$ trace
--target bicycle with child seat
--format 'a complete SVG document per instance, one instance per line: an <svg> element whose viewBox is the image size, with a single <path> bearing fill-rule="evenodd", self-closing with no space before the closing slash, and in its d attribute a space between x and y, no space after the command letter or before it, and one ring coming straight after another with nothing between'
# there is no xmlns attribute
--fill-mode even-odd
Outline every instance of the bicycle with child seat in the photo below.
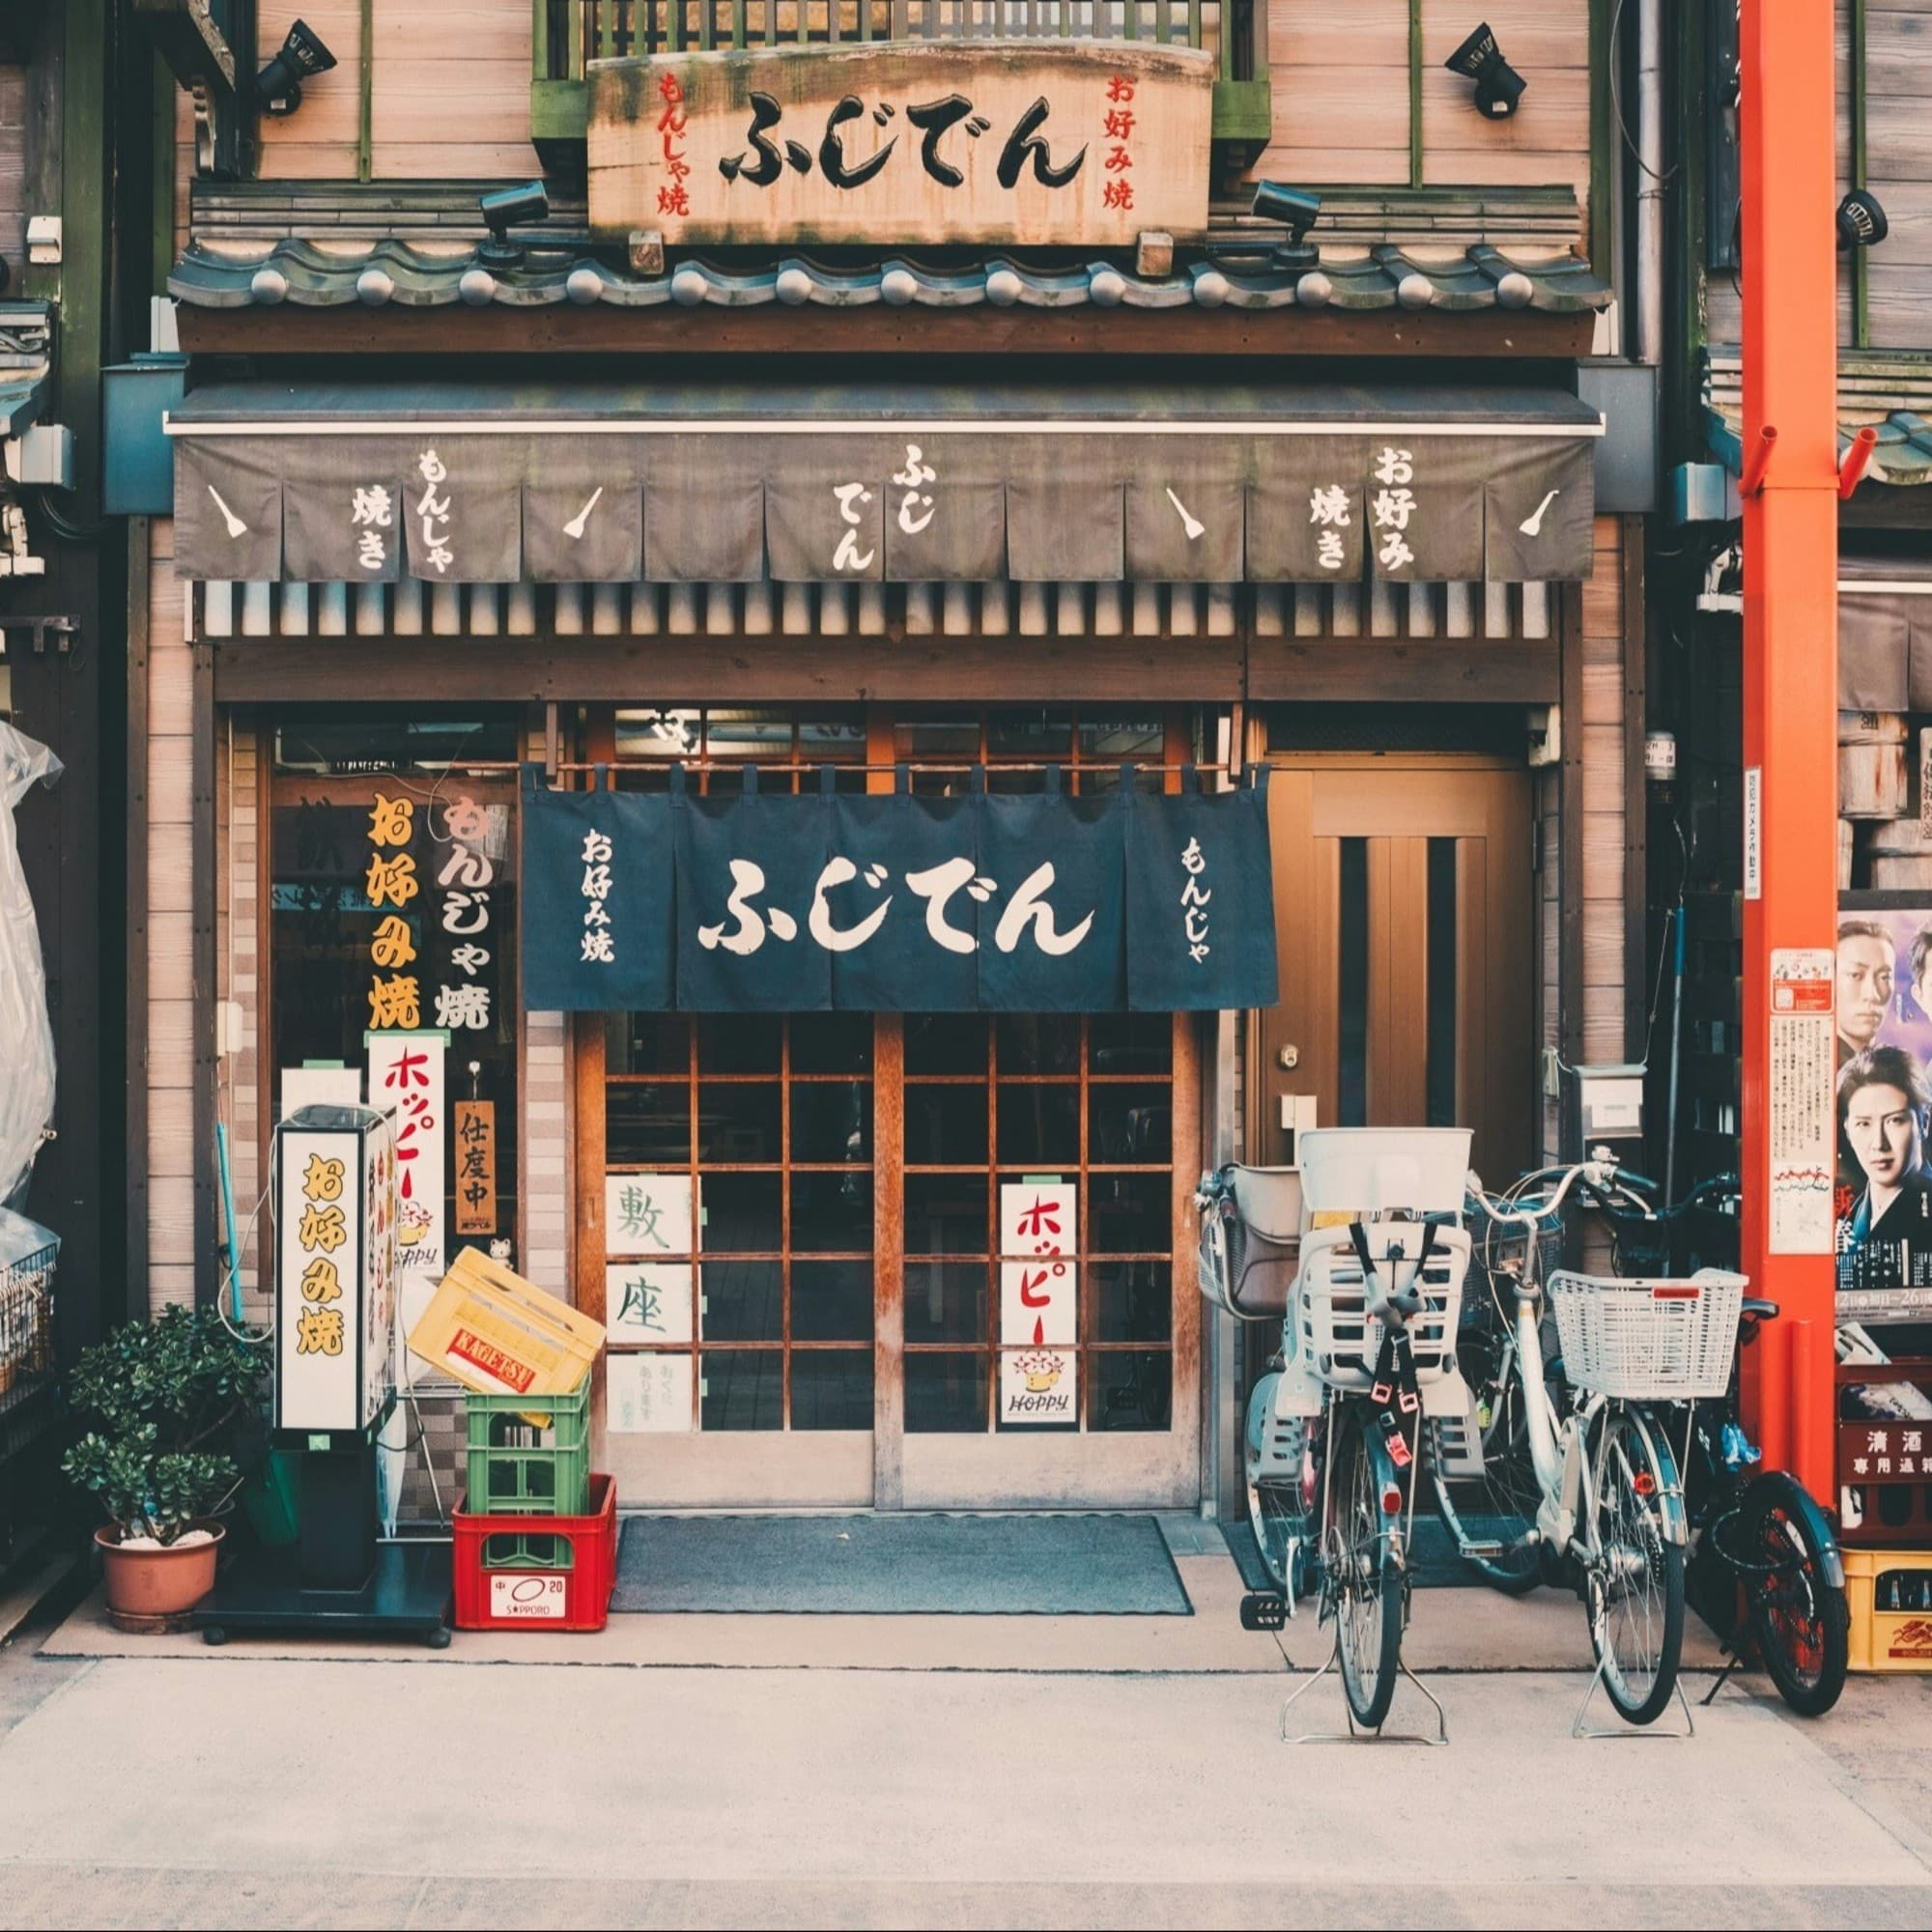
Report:
<svg viewBox="0 0 1932 1932"><path fill-rule="evenodd" d="M1747 1340L1776 1305L1745 1297L1743 1277L1709 1268L1685 1277L1670 1273L1669 1217L1645 1199L1654 1184L1602 1157L1527 1176L1503 1197L1489 1197L1471 1176L1471 1210L1486 1225L1479 1272L1489 1293L1471 1296L1458 1350L1470 1395L1464 1413L1435 1430L1436 1505L1464 1558L1492 1584L1513 1594L1544 1582L1574 1581L1584 1601L1601 1682L1620 1718L1638 1726L1656 1721L1676 1692L1684 1626L1687 1560L1701 1548L1720 1557L1743 1586L1745 1619L1732 1642L1734 1668L1747 1625L1780 1692L1801 1712L1828 1710L1842 1683L1845 1626L1841 1565L1824 1515L1789 1475L1769 1471L1746 1485L1741 1472L1755 1458L1735 1420L1735 1359L1741 1322ZM1572 1197L1604 1212L1612 1229L1612 1277L1545 1269ZM1658 1272L1625 1274L1635 1229L1663 1232L1638 1258ZM1697 1476L1695 1501L1685 1495L1685 1464Z"/></svg>
<svg viewBox="0 0 1932 1932"><path fill-rule="evenodd" d="M1340 1675L1351 1719L1365 1731L1378 1732L1387 1717L1399 1675L1412 1584L1409 1557L1425 1421L1423 1382L1439 1378L1453 1344L1469 1239L1451 1214L1431 1213L1406 1218L1397 1212L1305 1234L1296 1293L1297 1355L1287 1373L1300 1369L1305 1389L1321 1385L1320 1403L1308 1437L1308 1478L1321 1492L1314 1527L1320 1623L1334 1622Z"/></svg>

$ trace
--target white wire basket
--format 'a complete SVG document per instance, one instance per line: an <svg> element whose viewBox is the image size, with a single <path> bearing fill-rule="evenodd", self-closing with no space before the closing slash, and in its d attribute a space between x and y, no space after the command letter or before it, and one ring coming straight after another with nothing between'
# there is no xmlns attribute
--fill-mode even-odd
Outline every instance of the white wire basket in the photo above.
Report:
<svg viewBox="0 0 1932 1932"><path fill-rule="evenodd" d="M1559 1270L1550 1277L1548 1290L1560 1336L1565 1376L1572 1384L1609 1397L1641 1400L1683 1400L1722 1395L1728 1386L1747 1279L1743 1275L1707 1268L1689 1278L1614 1279Z"/></svg>
<svg viewBox="0 0 1932 1932"><path fill-rule="evenodd" d="M1346 1227L1315 1231L1304 1238L1294 1301L1298 1356L1322 1382L1342 1390L1360 1391L1370 1388L1382 1338L1382 1324L1368 1315L1369 1287ZM1418 1387L1452 1375L1463 1283L1469 1259L1470 1239L1464 1231L1438 1228L1417 1280L1425 1230L1421 1224L1379 1221L1369 1225L1369 1243L1378 1277L1376 1294L1420 1288L1423 1306L1407 1324Z"/></svg>

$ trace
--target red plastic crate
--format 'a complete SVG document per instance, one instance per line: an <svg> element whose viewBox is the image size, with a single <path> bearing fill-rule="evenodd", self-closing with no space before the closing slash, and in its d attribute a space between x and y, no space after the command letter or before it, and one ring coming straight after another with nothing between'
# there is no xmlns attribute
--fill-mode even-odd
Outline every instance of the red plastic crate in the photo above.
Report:
<svg viewBox="0 0 1932 1932"><path fill-rule="evenodd" d="M499 1630L590 1632L605 1628L614 1585L617 1528L615 1485L611 1475L592 1473L589 1479L590 1512L584 1516L469 1515L460 1502L453 1517L455 1624L465 1631Z"/></svg>

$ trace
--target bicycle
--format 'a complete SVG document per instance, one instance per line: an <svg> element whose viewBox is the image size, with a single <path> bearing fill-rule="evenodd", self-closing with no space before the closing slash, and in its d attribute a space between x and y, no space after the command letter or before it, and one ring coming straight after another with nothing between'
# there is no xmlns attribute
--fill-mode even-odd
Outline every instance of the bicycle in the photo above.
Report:
<svg viewBox="0 0 1932 1932"><path fill-rule="evenodd" d="M1452 1350L1469 1239L1451 1215L1356 1220L1305 1234L1296 1290L1297 1357L1286 1370L1321 1386L1320 1408L1308 1439L1309 1470L1321 1493L1314 1537L1319 1577L1319 1623L1335 1625L1337 1661L1350 1718L1363 1731L1378 1732L1387 1718L1401 1665L1401 1642L1409 1616L1415 1481L1423 1451L1423 1385L1442 1379Z"/></svg>
<svg viewBox="0 0 1932 1932"><path fill-rule="evenodd" d="M1743 1427L1738 1399L1738 1373L1744 1350L1780 1311L1776 1301L1744 1296L1737 1351L1723 1397L1690 1404L1685 1477L1692 1569L1703 1556L1721 1566L1708 1596L1719 1604L1728 1596L1734 1618L1723 1645L1728 1661L1701 1702L1707 1706L1754 1651L1783 1701L1798 1715L1816 1718L1832 1710L1842 1692L1848 1666L1850 1617L1841 1553L1828 1515L1789 1471L1760 1468L1761 1455ZM1677 1228L1700 1206L1723 1214L1736 1212L1738 1179L1728 1175L1704 1182L1677 1206L1633 1214L1615 1207L1607 1210L1617 1272L1667 1272L1675 1264Z"/></svg>
<svg viewBox="0 0 1932 1932"><path fill-rule="evenodd" d="M1490 1221L1525 1238L1521 1264L1489 1269L1493 1299L1506 1288L1514 1303L1506 1337L1475 1361L1479 1379L1461 1423L1462 1441L1437 1440L1437 1505L1462 1553L1487 1576L1513 1590L1570 1575L1578 1578L1597 1666L1585 1702L1601 1681L1616 1714L1633 1726L1654 1723L1677 1692L1685 1615L1685 1568L1691 1531L1662 1405L1671 1399L1720 1393L1728 1380L1745 1283L1738 1275L1706 1269L1690 1279L1619 1280L1556 1270L1543 1283L1540 1236L1555 1224L1579 1181L1598 1199L1644 1204L1634 1190L1650 1184L1602 1157L1530 1176L1505 1198L1490 1197L1471 1177L1470 1200ZM1488 1501L1525 1520L1519 1534L1470 1536L1453 1494L1454 1475L1481 1455ZM1558 1329L1569 1413L1559 1413L1543 1320L1547 1304ZM1555 1182L1531 1206L1531 1189ZM1504 1481L1489 1480L1492 1455ZM1582 1708L1572 1729L1582 1735Z"/></svg>

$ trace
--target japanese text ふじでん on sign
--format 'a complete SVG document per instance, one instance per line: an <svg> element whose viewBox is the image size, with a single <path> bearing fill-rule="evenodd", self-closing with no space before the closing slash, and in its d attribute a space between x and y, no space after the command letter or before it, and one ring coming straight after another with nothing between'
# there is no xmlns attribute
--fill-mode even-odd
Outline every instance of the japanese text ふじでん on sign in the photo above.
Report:
<svg viewBox="0 0 1932 1932"><path fill-rule="evenodd" d="M1066 41L995 44L902 41L748 49L597 62L590 71L589 201L592 231L610 238L654 228L669 242L835 242L1130 245L1143 228L1196 235L1207 227L1214 55L1202 50L1131 42Z"/></svg>

